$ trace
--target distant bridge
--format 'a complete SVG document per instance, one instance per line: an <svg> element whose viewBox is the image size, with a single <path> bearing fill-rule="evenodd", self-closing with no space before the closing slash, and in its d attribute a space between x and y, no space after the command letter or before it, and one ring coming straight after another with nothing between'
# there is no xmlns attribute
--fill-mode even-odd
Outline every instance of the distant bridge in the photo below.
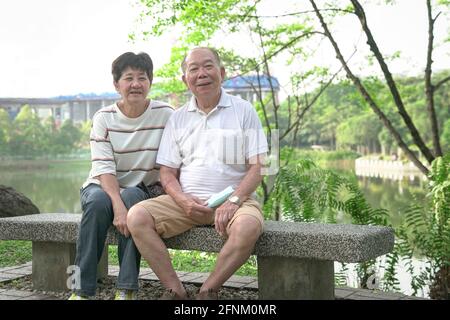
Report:
<svg viewBox="0 0 450 320"><path fill-rule="evenodd" d="M69 119L76 123L92 119L92 117L97 110L104 106L110 105L120 99L119 94L113 94L95 95L90 95L62 96L50 98L0 98L0 108L5 109L9 114L11 119L14 119L24 105L29 105L40 118L44 119L51 116L58 122L62 122Z"/></svg>
<svg viewBox="0 0 450 320"><path fill-rule="evenodd" d="M96 111L103 107L114 103L120 99L120 95L116 93L105 93L100 95L92 94L81 94L69 96L61 96L49 98L0 98L0 108L5 109L9 114L11 119L14 119L24 105L29 105L40 118L44 119L52 116L58 124L70 118L75 123L83 122L92 118ZM264 75L248 75L246 76L238 76L232 77L223 82L222 87L229 93L243 98L253 103L259 100L255 91L260 91L263 99L266 94L274 92L276 101L278 101L278 93L280 89L280 85L277 78ZM175 103L175 108L180 106Z"/></svg>

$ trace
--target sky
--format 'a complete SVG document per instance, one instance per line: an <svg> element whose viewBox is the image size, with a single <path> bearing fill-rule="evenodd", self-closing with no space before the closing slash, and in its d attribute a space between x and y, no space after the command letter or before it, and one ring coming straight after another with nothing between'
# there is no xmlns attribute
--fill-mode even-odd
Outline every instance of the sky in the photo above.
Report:
<svg viewBox="0 0 450 320"><path fill-rule="evenodd" d="M133 43L128 40L128 33L143 29L136 21L140 8L133 4L135 0L0 0L0 97L49 97L61 95L72 95L80 93L93 93L114 92L110 70L112 61L120 54L127 51L144 51L150 54L156 68L169 61L170 49L176 40L176 33L168 32L161 37ZM395 7L387 9L372 9L368 14L375 36L384 39L380 42L383 53L389 54L398 50L402 51L403 63L399 63L392 71L400 73L417 73L423 70L425 60L427 28L424 0L399 0ZM363 45L365 41L360 32L354 33L355 25L353 21L344 20L338 24L337 37L349 45L343 50L351 53L352 47L351 42L356 41ZM436 50L435 69L442 69L450 65L450 54L442 49ZM449 23L442 15L436 29L437 43L448 33ZM282 67L274 67L274 75L280 78L282 83L286 73ZM318 53L319 60L329 60L335 57L325 50ZM289 3L289 0L280 0L276 3Z"/></svg>

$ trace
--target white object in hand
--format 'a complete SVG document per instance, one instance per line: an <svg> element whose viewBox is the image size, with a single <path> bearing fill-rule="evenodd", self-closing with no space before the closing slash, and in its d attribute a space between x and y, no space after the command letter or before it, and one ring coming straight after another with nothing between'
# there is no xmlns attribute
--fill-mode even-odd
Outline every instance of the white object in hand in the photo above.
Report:
<svg viewBox="0 0 450 320"><path fill-rule="evenodd" d="M211 208L212 208L216 207L220 205L228 199L230 195L234 192L234 190L232 186L230 186L220 192L213 195L207 200L207 206Z"/></svg>

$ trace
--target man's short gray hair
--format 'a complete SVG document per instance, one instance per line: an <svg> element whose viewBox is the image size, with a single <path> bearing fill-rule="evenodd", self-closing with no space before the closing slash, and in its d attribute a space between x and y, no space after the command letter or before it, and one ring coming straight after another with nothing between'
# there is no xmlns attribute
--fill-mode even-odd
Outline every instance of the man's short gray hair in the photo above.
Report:
<svg viewBox="0 0 450 320"><path fill-rule="evenodd" d="M208 50L212 53L216 60L218 66L221 67L223 66L222 63L220 56L217 50L211 47L196 47L192 49L184 56L181 66L181 68L184 75L186 71L186 60L188 55L192 52L196 50L204 49Z"/></svg>

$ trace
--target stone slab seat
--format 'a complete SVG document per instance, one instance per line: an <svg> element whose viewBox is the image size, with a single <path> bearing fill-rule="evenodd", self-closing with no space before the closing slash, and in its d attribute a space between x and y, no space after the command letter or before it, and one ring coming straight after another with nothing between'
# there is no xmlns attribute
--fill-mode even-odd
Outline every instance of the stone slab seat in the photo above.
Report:
<svg viewBox="0 0 450 320"><path fill-rule="evenodd" d="M259 299L334 299L334 261L350 263L367 261L388 253L394 248L394 232L392 228L377 226L338 224L304 223L266 221L264 233L257 242L253 254L257 255ZM39 214L0 219L0 240L26 240L33 241L33 283L36 289L45 290L67 290L66 281L68 276L66 272L67 267L73 264L75 253L75 246L81 214L53 213ZM172 249L195 250L209 252L219 252L225 242L211 226L194 228L178 236L165 240L166 245ZM107 254L106 250L99 265L99 273L103 276L107 274ZM117 231L111 227L106 244L117 244Z"/></svg>

